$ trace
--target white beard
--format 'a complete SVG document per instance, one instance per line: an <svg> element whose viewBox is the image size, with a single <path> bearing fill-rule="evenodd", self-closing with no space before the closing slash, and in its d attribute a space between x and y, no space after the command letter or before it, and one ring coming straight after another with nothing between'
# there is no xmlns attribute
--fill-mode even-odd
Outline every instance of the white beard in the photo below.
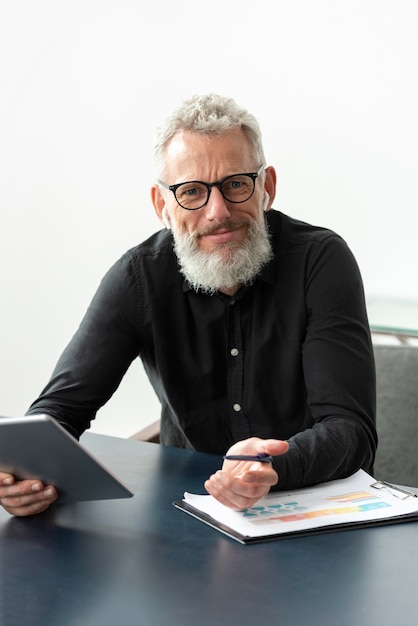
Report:
<svg viewBox="0 0 418 626"><path fill-rule="evenodd" d="M248 221L248 237L241 243L232 242L218 245L218 249L208 252L199 249L196 235L180 232L173 220L171 226L175 243L174 248L180 267L180 271L194 290L212 294L217 291L227 290L252 283L261 270L273 257L269 236L263 214L256 220Z"/></svg>

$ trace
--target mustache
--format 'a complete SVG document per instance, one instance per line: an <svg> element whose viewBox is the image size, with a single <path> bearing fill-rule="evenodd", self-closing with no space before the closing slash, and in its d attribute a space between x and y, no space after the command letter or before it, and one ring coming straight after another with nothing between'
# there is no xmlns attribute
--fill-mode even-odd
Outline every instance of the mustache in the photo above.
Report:
<svg viewBox="0 0 418 626"><path fill-rule="evenodd" d="M221 224L216 225L200 230L194 231L193 236L195 238L202 236L214 234L220 231L229 230L235 230L245 225L245 226L249 225L249 221L247 220L231 221L233 220L227 220Z"/></svg>

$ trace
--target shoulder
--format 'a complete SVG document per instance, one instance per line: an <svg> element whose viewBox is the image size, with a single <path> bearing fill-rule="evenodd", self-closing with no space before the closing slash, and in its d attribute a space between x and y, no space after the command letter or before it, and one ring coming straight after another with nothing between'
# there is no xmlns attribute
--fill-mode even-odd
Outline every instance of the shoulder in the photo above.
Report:
<svg viewBox="0 0 418 626"><path fill-rule="evenodd" d="M170 230L164 229L155 233L145 240L136 246L130 249L122 256L121 260L124 261L136 262L146 260L152 261L152 259L162 259L165 257L170 258L174 258L173 245L173 238Z"/></svg>
<svg viewBox="0 0 418 626"><path fill-rule="evenodd" d="M182 285L183 280L179 271L177 259L174 251L171 231L164 229L157 232L139 244L126 251L111 267L104 278L104 284L113 291L117 292L123 297L132 297L139 298L142 302L144 298L168 296L175 289Z"/></svg>
<svg viewBox="0 0 418 626"><path fill-rule="evenodd" d="M173 239L170 231L164 229L157 232L139 244L126 251L112 266L111 271L121 274L131 274L135 275L139 272L141 275L145 272L152 272L154 268L160 272L163 268L167 269L170 267L175 269L177 265L173 245Z"/></svg>
<svg viewBox="0 0 418 626"><path fill-rule="evenodd" d="M336 232L328 228L311 224L291 217L278 211L272 211L268 214L268 222L275 254L279 264L284 268L290 267L295 269L302 267L309 272L315 267L338 268L345 271L358 271L357 263L351 250L344 239Z"/></svg>
<svg viewBox="0 0 418 626"><path fill-rule="evenodd" d="M112 290L121 293L130 289L137 289L144 280L144 276L163 276L164 272L169 274L177 270L176 259L173 248L173 242L171 234L168 230L161 230L156 233L141 243L129 249L112 264L103 277L101 283L100 287Z"/></svg>
<svg viewBox="0 0 418 626"><path fill-rule="evenodd" d="M273 246L278 257L299 255L312 258L323 254L327 251L330 253L340 254L352 256L352 254L345 240L336 232L326 227L315 225L291 217L279 211L270 211L267 215L267 221L271 236Z"/></svg>
<svg viewBox="0 0 418 626"><path fill-rule="evenodd" d="M112 264L102 278L92 301L92 305L106 310L129 311L142 311L144 304L151 295L168 293L171 284L176 283L176 278L179 274L173 248L172 237L169 231L162 230L156 233L140 244L129 249Z"/></svg>
<svg viewBox="0 0 418 626"><path fill-rule="evenodd" d="M294 245L299 243L304 245L311 244L319 244L330 239L336 239L343 241L342 237L331 229L321 226L316 225L294 218L279 211L272 210L267 213L267 221L273 240L280 242L282 244L288 242Z"/></svg>

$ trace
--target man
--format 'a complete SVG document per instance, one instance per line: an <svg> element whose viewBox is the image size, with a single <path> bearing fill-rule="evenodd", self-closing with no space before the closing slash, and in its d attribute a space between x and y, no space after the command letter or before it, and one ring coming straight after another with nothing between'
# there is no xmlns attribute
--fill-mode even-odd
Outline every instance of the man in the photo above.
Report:
<svg viewBox="0 0 418 626"><path fill-rule="evenodd" d="M113 394L132 360L139 355L162 406L161 443L220 454L272 454L274 463L225 460L222 469L204 483L208 492L234 510L252 505L271 488L293 488L347 476L361 468L371 471L376 446L374 361L360 275L355 260L343 240L333 232L303 223L271 209L275 197L276 173L266 162L256 119L229 99L211 95L186 100L158 132L155 152L158 180L151 190L152 203L165 228L123 256L105 276L75 336L62 355L48 384L28 413L49 413L77 437L89 426L99 407ZM36 481L15 481L11 475L0 474L0 502L11 514L28 515L45 510L56 497L56 489Z"/></svg>

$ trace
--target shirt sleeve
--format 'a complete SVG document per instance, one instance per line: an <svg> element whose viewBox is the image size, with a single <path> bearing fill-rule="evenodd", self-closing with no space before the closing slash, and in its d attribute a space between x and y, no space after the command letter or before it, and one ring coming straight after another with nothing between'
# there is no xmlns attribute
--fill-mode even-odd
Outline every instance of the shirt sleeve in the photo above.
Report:
<svg viewBox="0 0 418 626"><path fill-rule="evenodd" d="M45 413L53 417L75 436L79 437L89 426L97 411L114 393L133 359L140 353L140 339L138 329L141 312L140 287L127 254L111 268L102 281L77 331L58 361L50 380L39 397L28 410L27 415Z"/></svg>
<svg viewBox="0 0 418 626"><path fill-rule="evenodd" d="M303 369L308 403L314 422L312 427L291 437L288 453L275 459L275 467L279 475L278 489L293 488L349 476L360 468L372 471L377 439L375 424L375 377L374 356L364 298L363 284L357 264L351 252L343 240L336 235L331 235L312 249L306 269L306 301L308 317L307 329L302 351Z"/></svg>

